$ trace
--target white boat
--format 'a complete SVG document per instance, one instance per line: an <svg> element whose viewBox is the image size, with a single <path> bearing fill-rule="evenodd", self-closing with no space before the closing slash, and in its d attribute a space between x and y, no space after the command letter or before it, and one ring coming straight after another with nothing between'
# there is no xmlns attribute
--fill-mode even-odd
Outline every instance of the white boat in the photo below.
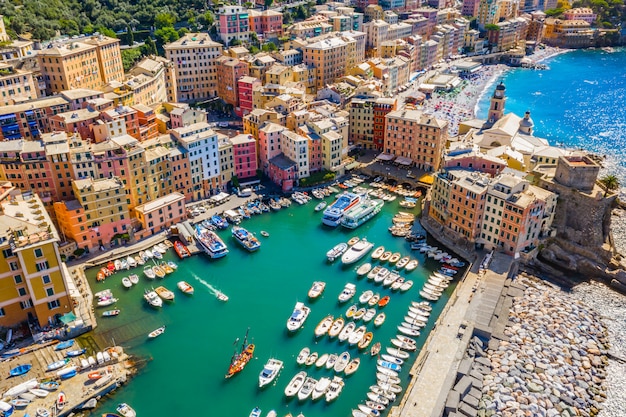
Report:
<svg viewBox="0 0 626 417"><path fill-rule="evenodd" d="M304 347L299 353L296 359L296 362L300 365L306 364L305 363L311 352L310 353L310 348L306 347Z"/></svg>
<svg viewBox="0 0 626 417"><path fill-rule="evenodd" d="M325 318L324 317L316 327L314 333L316 337L320 337L328 333L334 321L334 319L333 315L328 314Z"/></svg>
<svg viewBox="0 0 626 417"><path fill-rule="evenodd" d="M383 267L379 265L376 265L367 275L367 279L372 280L373 280L378 273Z"/></svg>
<svg viewBox="0 0 626 417"><path fill-rule="evenodd" d="M405 267L405 271L409 272L414 270L415 269L416 269L419 264L419 261L415 259L413 259L409 261Z"/></svg>
<svg viewBox="0 0 626 417"><path fill-rule="evenodd" d="M354 295L356 292L356 288L355 284L351 283L347 283L342 291L338 297L338 301L342 303L347 301L351 299Z"/></svg>
<svg viewBox="0 0 626 417"><path fill-rule="evenodd" d="M323 353L325 354L320 355L316 361L315 364L316 367L319 368L323 367L326 363L329 357L329 354L327 353Z"/></svg>
<svg viewBox="0 0 626 417"><path fill-rule="evenodd" d="M385 251L385 250L384 246L378 246L380 247L376 248L372 254L372 259L378 260L381 256Z"/></svg>
<svg viewBox="0 0 626 417"><path fill-rule="evenodd" d="M386 361L389 362L395 363L401 366L402 365L404 364L404 360L393 355L389 354L381 354L381 358Z"/></svg>
<svg viewBox="0 0 626 417"><path fill-rule="evenodd" d="M144 292L144 299L153 307L162 307L163 302L162 300L154 290L147 290L147 288Z"/></svg>
<svg viewBox="0 0 626 417"><path fill-rule="evenodd" d="M325 397L326 402L330 402L336 399L340 394L345 384L342 377L334 376L326 392Z"/></svg>
<svg viewBox="0 0 626 417"><path fill-rule="evenodd" d="M274 358L270 358L259 375L259 389L269 384L274 381L279 373L283 366L283 361Z"/></svg>
<svg viewBox="0 0 626 417"><path fill-rule="evenodd" d="M398 373L395 371L385 367L377 366L377 373L392 377L398 377Z"/></svg>
<svg viewBox="0 0 626 417"><path fill-rule="evenodd" d="M307 366L310 366L314 364L317 360L319 356L320 355L316 352L312 352L307 358L305 362L306 367Z"/></svg>
<svg viewBox="0 0 626 417"><path fill-rule="evenodd" d="M369 299L368 304L368 305L372 307L376 305L377 305L380 300L381 297L379 293L376 293Z"/></svg>
<svg viewBox="0 0 626 417"><path fill-rule="evenodd" d="M204 252L212 258L219 258L227 255L229 251L226 245L216 233L200 225L196 225L194 235Z"/></svg>
<svg viewBox="0 0 626 417"><path fill-rule="evenodd" d="M374 308L370 308L369 310L368 308L362 319L366 323L370 321L374 318L376 314L376 310Z"/></svg>
<svg viewBox="0 0 626 417"><path fill-rule="evenodd" d="M351 264L356 262L365 256L372 249L374 244L370 242L364 238L352 246L343 254L341 259L343 264Z"/></svg>
<svg viewBox="0 0 626 417"><path fill-rule="evenodd" d="M415 351L416 349L416 345L414 344L407 343L395 338L391 338L391 343L398 348L409 351Z"/></svg>
<svg viewBox="0 0 626 417"><path fill-rule="evenodd" d="M132 274L128 277L131 283L132 284L134 285L138 284L139 280L139 276L136 274Z"/></svg>
<svg viewBox="0 0 626 417"><path fill-rule="evenodd" d="M345 325L341 331L338 336L339 341L342 342L346 340L347 340L351 333L355 330L356 326L356 324L355 323L351 321Z"/></svg>
<svg viewBox="0 0 626 417"><path fill-rule="evenodd" d="M344 372L347 376L351 375L357 371L360 365L360 358L354 358L349 362L344 371Z"/></svg>
<svg viewBox="0 0 626 417"><path fill-rule="evenodd" d="M322 219L322 223L328 226L335 227L339 225L345 213L360 203L363 197L358 194L346 192L340 195L339 195L336 201L324 210Z"/></svg>
<svg viewBox="0 0 626 417"><path fill-rule="evenodd" d="M345 253L348 248L348 244L344 242L342 242L336 245L326 253L326 256L329 262L332 262Z"/></svg>
<svg viewBox="0 0 626 417"><path fill-rule="evenodd" d="M326 208L327 204L325 201L323 201L319 203L315 206L315 211L318 212Z"/></svg>
<svg viewBox="0 0 626 417"><path fill-rule="evenodd" d="M152 249L153 257L157 259L162 259L163 257L163 255L159 249L155 246Z"/></svg>
<svg viewBox="0 0 626 417"><path fill-rule="evenodd" d="M112 298L108 298L102 299L97 302L97 306L99 307L103 307L111 305L117 302L119 300L116 298L110 297Z"/></svg>
<svg viewBox="0 0 626 417"><path fill-rule="evenodd" d="M132 283L128 277L123 277L122 280L122 285L126 288L131 288L133 284Z"/></svg>
<svg viewBox="0 0 626 417"><path fill-rule="evenodd" d="M327 377L322 377L317 382L311 394L311 397L314 401L324 396L329 388L331 381L331 379Z"/></svg>
<svg viewBox="0 0 626 417"><path fill-rule="evenodd" d="M33 389L29 389L29 392L36 396L40 398L44 398L51 393L48 391L43 389L35 388L31 388ZM74 366L74 370L76 369Z"/></svg>
<svg viewBox="0 0 626 417"><path fill-rule="evenodd" d="M126 259L126 261L130 268L133 268L137 266L137 262L133 257L129 255Z"/></svg>
<svg viewBox="0 0 626 417"><path fill-rule="evenodd" d="M381 326L384 322L386 318L386 316L384 312L382 312L378 314L374 320L374 325L377 327Z"/></svg>
<svg viewBox="0 0 626 417"><path fill-rule="evenodd" d="M165 332L166 326L162 326L158 328L149 333L148 336L150 338L155 338L161 335Z"/></svg>
<svg viewBox="0 0 626 417"><path fill-rule="evenodd" d="M298 398L301 402L308 398L311 394L314 388L317 383L317 381L314 377L307 376L302 386L298 392Z"/></svg>
<svg viewBox="0 0 626 417"><path fill-rule="evenodd" d="M413 281L411 280L407 280L402 283L399 289L400 291L405 292L409 290L413 285Z"/></svg>
<svg viewBox="0 0 626 417"><path fill-rule="evenodd" d="M338 373L343 372L350 360L350 353L346 351L339 355L339 356L333 367L334 371Z"/></svg>
<svg viewBox="0 0 626 417"><path fill-rule="evenodd" d="M321 281L314 281L308 293L308 297L313 299L319 297L323 292L325 288L326 284L325 282Z"/></svg>
<svg viewBox="0 0 626 417"><path fill-rule="evenodd" d="M372 265L369 263L365 263L358 268L356 272L358 276L362 276L368 274L372 268Z"/></svg>
<svg viewBox="0 0 626 417"><path fill-rule="evenodd" d="M354 345L359 343L367 330L365 326L359 326L355 331L350 334L348 338L348 342L350 345Z"/></svg>
<svg viewBox="0 0 626 417"><path fill-rule="evenodd" d="M39 417L50 417L51 414L50 414L49 410L43 407L40 407L36 409L36 416Z"/></svg>
<svg viewBox="0 0 626 417"><path fill-rule="evenodd" d="M143 251L145 252L144 253L146 260L153 259L154 255L151 249L147 249Z"/></svg>
<svg viewBox="0 0 626 417"><path fill-rule="evenodd" d="M306 306L301 302L297 302L293 311L287 322L287 328L291 333L301 328L308 316L310 312L310 308Z"/></svg>
<svg viewBox="0 0 626 417"><path fill-rule="evenodd" d="M380 383L396 384L396 385L401 383L400 377L387 375L380 372L376 372L377 381Z"/></svg>
<svg viewBox="0 0 626 417"><path fill-rule="evenodd" d="M355 206L344 213L341 223L342 226L350 229L354 229L360 226L380 212L384 204L384 201L380 199L364 199Z"/></svg>
<svg viewBox="0 0 626 417"><path fill-rule="evenodd" d="M397 280L400 276L397 271L390 271L390 272L384 279L382 283L383 287L387 287L389 286Z"/></svg>
<svg viewBox="0 0 626 417"><path fill-rule="evenodd" d="M178 289L185 294L192 295L194 292L194 288L190 284L185 281L178 281L177 284Z"/></svg>
<svg viewBox="0 0 626 417"><path fill-rule="evenodd" d="M294 376L288 384L284 392L286 397L292 397L296 395L301 388L304 382L307 377L307 372L301 371Z"/></svg>
<svg viewBox="0 0 626 417"><path fill-rule="evenodd" d="M398 327L397 325L397 330L401 333L405 335L417 337L421 334L420 333L418 330L400 325Z"/></svg>
<svg viewBox="0 0 626 417"><path fill-rule="evenodd" d="M144 273L147 278L151 280L155 279L156 276L154 271L150 265L145 265L143 271Z"/></svg>
<svg viewBox="0 0 626 417"><path fill-rule="evenodd" d="M338 355L333 353L334 354L330 354L327 360L325 365L326 369L332 369L334 366L338 358Z"/></svg>
<svg viewBox="0 0 626 417"><path fill-rule="evenodd" d="M372 290L365 290L359 297L359 301L361 304L365 304L371 299L374 294Z"/></svg>
<svg viewBox="0 0 626 417"><path fill-rule="evenodd" d="M382 283L389 275L391 271L386 268L382 267L384 268L381 268L374 278L375 283Z"/></svg>
<svg viewBox="0 0 626 417"><path fill-rule="evenodd" d="M333 338L339 335L339 334L343 328L345 323L345 320L341 317L337 317L339 318L335 319L330 328L328 331L329 337Z"/></svg>
<svg viewBox="0 0 626 417"><path fill-rule="evenodd" d="M116 410L118 413L124 417L136 417L136 413L134 409L129 405L126 403L122 403L117 406Z"/></svg>

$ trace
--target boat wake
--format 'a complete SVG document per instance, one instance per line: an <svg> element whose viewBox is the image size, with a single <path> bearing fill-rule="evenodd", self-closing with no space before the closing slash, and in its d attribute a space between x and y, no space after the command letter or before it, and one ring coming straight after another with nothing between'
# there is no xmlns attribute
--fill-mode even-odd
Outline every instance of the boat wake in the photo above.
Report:
<svg viewBox="0 0 626 417"><path fill-rule="evenodd" d="M199 277L195 274L192 274L194 278L195 279L209 290L209 292L217 298L219 298L224 295L221 291L216 288L206 281Z"/></svg>

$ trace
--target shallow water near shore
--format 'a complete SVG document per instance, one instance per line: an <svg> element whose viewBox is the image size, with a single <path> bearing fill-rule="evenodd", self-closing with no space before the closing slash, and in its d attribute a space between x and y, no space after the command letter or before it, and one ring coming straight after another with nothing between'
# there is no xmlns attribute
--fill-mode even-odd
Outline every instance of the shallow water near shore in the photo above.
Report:
<svg viewBox="0 0 626 417"><path fill-rule="evenodd" d="M375 358L370 357L369 350L359 353L356 348L326 337L316 340L312 330L326 314L345 315L345 311L367 288L391 296L391 302L384 309L388 320L377 330L371 321L366 327L374 332L374 341L388 347L411 301L420 299L418 292L430 271L439 267L439 262L425 259L425 255L410 250L410 244L401 238L395 238L387 231L393 216L399 209L398 200L387 203L379 215L354 231L340 228L330 229L321 224L321 213L314 212L315 200L304 206L293 204L290 208L257 216L243 222L242 226L257 234L263 245L258 252L248 253L233 240L229 229L219 232L231 252L224 258L210 261L203 253L180 262L171 249L164 258L176 261L179 266L177 271L162 280L148 281L137 266L134 272L140 274L140 284L128 290L121 286L122 273L117 273L103 283L94 283L95 270L86 271L94 292L109 287L120 300L116 306L123 311L118 317L100 320L94 336L102 344L121 344L129 353L148 359L146 366L111 398L103 402L96 412L112 411L119 402L129 402L141 416L212 415L248 416L253 407L259 406L265 414L274 408L280 417L290 412L295 416L301 411L306 417L337 416L350 416L350 410L363 401L370 385L375 384ZM369 256L351 266L342 266L339 260L330 265L324 254L337 243L348 240L353 236L365 237L374 244L419 259L420 265L416 270L400 274L416 283L407 293L393 292L356 275L356 267L369 260ZM355 374L346 378L344 391L334 403L287 400L283 389L298 371L304 370L317 379L323 376L333 377L332 371L313 367L303 368L296 364L295 358L304 345L320 353L340 353L345 350L362 358L361 366ZM241 373L228 380L224 379L237 338L243 339L248 327L250 339L256 344L254 358ZM176 292L176 300L157 311L148 307L142 297L143 289L162 284ZM257 376L271 356L283 360L286 364L273 385L259 390ZM295 334L288 334L285 324L297 301L302 301L311 307L311 313L303 328ZM452 285L434 306L429 323L418 339L419 350L453 289ZM351 302L339 305L336 298L347 282L356 283L357 293ZM307 300L307 292L315 279L328 282L323 296L314 301ZM185 280L195 287L195 295L186 297L175 288L178 280ZM165 334L154 340L147 340L147 333L162 325L168 326ZM231 297L227 303L219 302L214 295L217 289ZM405 389L410 366L406 363L401 374ZM265 238L258 235L262 229L271 235Z"/></svg>

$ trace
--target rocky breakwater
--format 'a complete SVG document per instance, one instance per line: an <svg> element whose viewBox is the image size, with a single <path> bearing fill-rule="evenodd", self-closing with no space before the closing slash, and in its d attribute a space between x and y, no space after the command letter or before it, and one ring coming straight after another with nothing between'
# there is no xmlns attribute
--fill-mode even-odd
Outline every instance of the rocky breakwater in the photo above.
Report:
<svg viewBox="0 0 626 417"><path fill-rule="evenodd" d="M605 354L608 348L607 333L598 316L593 310L564 292L528 277L519 277L520 281L527 285L524 296L515 298L509 316L509 322L503 333L510 339L500 341L498 347L487 351L487 358L491 361L492 372L483 378L482 398L479 404L478 416L541 416L552 417L593 416L597 415L606 396L604 384L608 360Z"/></svg>

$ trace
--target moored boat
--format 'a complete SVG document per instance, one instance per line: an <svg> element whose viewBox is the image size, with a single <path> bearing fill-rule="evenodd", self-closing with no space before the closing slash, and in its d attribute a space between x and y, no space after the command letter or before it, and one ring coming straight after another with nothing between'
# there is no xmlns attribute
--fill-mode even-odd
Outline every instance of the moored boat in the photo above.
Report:
<svg viewBox="0 0 626 417"><path fill-rule="evenodd" d="M242 227L238 226L233 226L232 230L232 234L236 241L247 250L251 252L255 251L259 249L261 245L260 241L250 232L246 229Z"/></svg>
<svg viewBox="0 0 626 417"><path fill-rule="evenodd" d="M241 348L239 352L235 351L234 355L232 356L229 368L227 373L224 377L229 378L243 370L248 363L252 359L255 349L255 345L247 342L248 333L249 329L248 329L244 338Z"/></svg>
<svg viewBox="0 0 626 417"><path fill-rule="evenodd" d="M324 317L316 327L314 332L316 337L320 337L328 333L328 332L332 325L334 321L334 319L333 315L328 314L325 318Z"/></svg>
<svg viewBox="0 0 626 417"><path fill-rule="evenodd" d="M47 365L46 370L47 371L51 371L59 369L65 366L71 360L66 358L58 361L56 361Z"/></svg>
<svg viewBox="0 0 626 417"><path fill-rule="evenodd" d="M311 352L309 347L305 347L303 348L302 348L298 355L296 359L297 364L302 365L304 365Z"/></svg>
<svg viewBox="0 0 626 417"><path fill-rule="evenodd" d="M194 287L185 281L179 281L177 284L178 289L184 293L184 294L191 295L194 293Z"/></svg>
<svg viewBox="0 0 626 417"><path fill-rule="evenodd" d="M326 284L325 282L321 281L317 281L313 282L312 286L308 292L308 297L313 299L319 297L323 292L325 288Z"/></svg>
<svg viewBox="0 0 626 417"><path fill-rule="evenodd" d="M358 194L346 192L338 196L336 201L324 210L322 219L322 223L328 226L335 227L339 225L345 213L357 205L362 200L362 196Z"/></svg>
<svg viewBox="0 0 626 417"><path fill-rule="evenodd" d="M330 402L336 399L340 394L345 384L342 378L337 376L334 376L325 394L325 398L326 402Z"/></svg>
<svg viewBox="0 0 626 417"><path fill-rule="evenodd" d="M340 333L344 326L345 322L345 320L341 317L337 317L339 318L335 319L330 328L328 331L328 333L331 338L335 337Z"/></svg>
<svg viewBox="0 0 626 417"><path fill-rule="evenodd" d="M301 402L308 398L311 394L314 388L317 383L317 381L314 377L307 376L302 386L298 392L298 398Z"/></svg>
<svg viewBox="0 0 626 417"><path fill-rule="evenodd" d="M160 298L167 301L171 301L175 299L175 294L164 286L160 286L153 290L155 291Z"/></svg>
<svg viewBox="0 0 626 417"><path fill-rule="evenodd" d="M163 302L162 301L162 300L157 294L154 290L146 290L148 289L144 290L144 298L148 303L150 305L153 307L161 307Z"/></svg>
<svg viewBox="0 0 626 417"><path fill-rule="evenodd" d="M287 322L287 328L291 333L301 328L308 316L310 312L310 308L306 306L301 302L297 302L292 313Z"/></svg>
<svg viewBox="0 0 626 417"><path fill-rule="evenodd" d="M270 358L259 375L259 389L269 384L274 381L279 373L283 366L283 361L274 358Z"/></svg>
<svg viewBox="0 0 626 417"><path fill-rule="evenodd" d="M365 256L372 248L374 244L363 238L351 247L342 255L341 259L343 264L351 264L359 260Z"/></svg>
<svg viewBox="0 0 626 417"><path fill-rule="evenodd" d="M342 242L336 245L326 253L326 256L329 262L332 262L342 255L346 252L348 248L348 244L344 242Z"/></svg>
<svg viewBox="0 0 626 417"><path fill-rule="evenodd" d="M350 353L346 351L344 351L344 352L340 354L336 362L335 363L333 368L335 372L339 373L344 371L350 360Z"/></svg>
<svg viewBox="0 0 626 417"><path fill-rule="evenodd" d="M165 332L166 326L162 326L158 328L149 333L148 336L150 338L155 338L161 335Z"/></svg>
<svg viewBox="0 0 626 417"><path fill-rule="evenodd" d="M354 229L360 226L380 212L384 204L384 201L380 199L368 199L366 198L360 202L355 206L344 213L340 223L342 226L350 229Z"/></svg>
<svg viewBox="0 0 626 417"><path fill-rule="evenodd" d="M136 417L136 413L134 409L129 405L126 403L120 403L116 408L117 412L124 417Z"/></svg>
<svg viewBox="0 0 626 417"><path fill-rule="evenodd" d="M156 275L151 265L145 265L143 271L144 273L147 278L151 280L155 279Z"/></svg>
<svg viewBox="0 0 626 417"><path fill-rule="evenodd" d="M307 377L307 372L301 371L296 374L291 380L286 387L284 392L286 397L292 397L296 395L301 388L304 382Z"/></svg>
<svg viewBox="0 0 626 417"><path fill-rule="evenodd" d="M159 265L153 265L152 268L153 271L155 276L159 278L164 278L166 274L165 270Z"/></svg>
<svg viewBox="0 0 626 417"><path fill-rule="evenodd" d="M372 259L380 259L380 258L385 251L385 250L384 246L378 246L380 247L376 248L372 254Z"/></svg>
<svg viewBox="0 0 626 417"><path fill-rule="evenodd" d="M384 322L386 318L386 316L384 312L382 312L378 314L374 320L374 325L377 327L381 326Z"/></svg>
<svg viewBox="0 0 626 417"><path fill-rule="evenodd" d="M177 240L174 243L174 249L178 256L182 259L183 259L192 255L186 245L184 245L181 241Z"/></svg>
<svg viewBox="0 0 626 417"><path fill-rule="evenodd" d="M226 245L216 233L200 225L196 225L194 235L204 252L212 258L220 258L228 254L228 249Z"/></svg>
<svg viewBox="0 0 626 417"><path fill-rule="evenodd" d="M342 291L339 295L337 300L341 303L345 302L349 300L353 297L356 292L356 288L355 284L351 283L347 283Z"/></svg>
<svg viewBox="0 0 626 417"><path fill-rule="evenodd" d="M344 371L345 374L349 376L357 371L360 365L360 358L354 358L349 362Z"/></svg>
<svg viewBox="0 0 626 417"><path fill-rule="evenodd" d="M331 379L327 377L322 377L317 382L311 394L311 397L313 401L314 401L320 398L325 395L325 394L329 388L331 381Z"/></svg>

